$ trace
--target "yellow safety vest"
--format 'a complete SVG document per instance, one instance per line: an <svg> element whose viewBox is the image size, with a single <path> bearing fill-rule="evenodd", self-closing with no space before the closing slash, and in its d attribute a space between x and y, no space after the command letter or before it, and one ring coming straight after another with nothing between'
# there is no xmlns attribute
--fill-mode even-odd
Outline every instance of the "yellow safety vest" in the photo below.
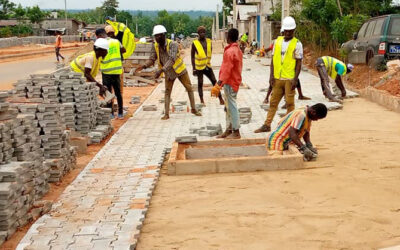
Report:
<svg viewBox="0 0 400 250"><path fill-rule="evenodd" d="M133 53L135 50L136 46L135 37L133 33L131 31L125 24L117 22L114 22L110 20L105 21L114 28L116 37L119 32L123 32L122 44L126 51L123 55L123 58L126 59L130 57Z"/></svg>
<svg viewBox="0 0 400 250"><path fill-rule="evenodd" d="M241 42L242 41L247 43L248 39L248 38L247 34L243 34L241 38Z"/></svg>
<svg viewBox="0 0 400 250"><path fill-rule="evenodd" d="M180 55L179 48L178 50L177 56L173 67L174 71L178 74L182 73L186 68L186 67ZM160 63L159 49L159 45L156 41L154 44L157 55L159 68L162 68L161 61ZM167 53L169 53L171 40L169 39L167 39Z"/></svg>
<svg viewBox="0 0 400 250"><path fill-rule="evenodd" d="M212 54L211 43L211 39L208 39L207 37L207 54L205 53L204 48L199 40L194 40L194 42L193 42L196 48L195 62L195 66L196 70L202 70L206 68L206 66L210 67L211 69L211 60Z"/></svg>
<svg viewBox="0 0 400 250"><path fill-rule="evenodd" d="M100 70L103 74L112 75L119 75L123 73L122 61L121 57L120 48L120 43L118 40L114 39L108 39L109 43L109 48L107 56L104 58L100 64Z"/></svg>
<svg viewBox="0 0 400 250"><path fill-rule="evenodd" d="M323 56L322 59L324 63L327 70L329 76L334 80L336 79L338 73L336 68L337 64L339 64L343 67L344 71L341 75L343 76L346 75L347 71L347 67L344 63L337 59L329 56Z"/></svg>
<svg viewBox="0 0 400 250"><path fill-rule="evenodd" d="M91 56L94 58L92 68L90 74L94 79L96 77L99 70L101 61L102 61L102 57L101 56L98 60L96 57L96 55L94 51L93 51L85 54L83 54L74 59L70 64L71 69L75 72L85 74L85 65L81 65L80 62L81 59L87 57L87 56Z"/></svg>
<svg viewBox="0 0 400 250"><path fill-rule="evenodd" d="M296 59L293 58L293 54L295 50L298 40L297 38L293 38L290 42L285 54L283 60L282 59L281 53L282 49L282 44L284 40L284 36L279 36L276 40L274 48L273 62L274 70L274 78L277 79L285 78L286 79L294 79L295 75Z"/></svg>

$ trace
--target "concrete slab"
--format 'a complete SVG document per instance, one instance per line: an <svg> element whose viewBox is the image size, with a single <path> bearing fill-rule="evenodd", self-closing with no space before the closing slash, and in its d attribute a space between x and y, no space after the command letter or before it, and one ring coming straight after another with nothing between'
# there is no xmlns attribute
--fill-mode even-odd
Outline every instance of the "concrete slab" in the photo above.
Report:
<svg viewBox="0 0 400 250"><path fill-rule="evenodd" d="M175 142L173 145L168 163L168 175L175 175L207 174L220 173L251 172L256 171L287 170L303 168L303 156L294 147L290 147L289 150L281 153L277 152L269 155L265 148L265 139L244 139L240 140L203 141L195 143L183 144Z"/></svg>

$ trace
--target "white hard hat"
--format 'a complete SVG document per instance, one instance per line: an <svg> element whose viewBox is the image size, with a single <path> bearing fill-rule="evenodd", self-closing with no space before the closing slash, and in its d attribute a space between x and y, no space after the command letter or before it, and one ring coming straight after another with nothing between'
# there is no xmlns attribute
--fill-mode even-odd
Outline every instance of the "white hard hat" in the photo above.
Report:
<svg viewBox="0 0 400 250"><path fill-rule="evenodd" d="M94 46L100 48L107 50L109 49L109 41L107 39L103 38L99 38L95 41Z"/></svg>
<svg viewBox="0 0 400 250"><path fill-rule="evenodd" d="M289 16L287 17L285 17L283 21L282 28L284 30L294 30L296 27L296 23L293 17Z"/></svg>
<svg viewBox="0 0 400 250"><path fill-rule="evenodd" d="M166 28L162 25L157 25L155 26L154 27L153 32L153 36L159 34L167 33L167 32Z"/></svg>
<svg viewBox="0 0 400 250"><path fill-rule="evenodd" d="M144 43L146 43L146 38L142 37L144 38L140 38L139 42Z"/></svg>

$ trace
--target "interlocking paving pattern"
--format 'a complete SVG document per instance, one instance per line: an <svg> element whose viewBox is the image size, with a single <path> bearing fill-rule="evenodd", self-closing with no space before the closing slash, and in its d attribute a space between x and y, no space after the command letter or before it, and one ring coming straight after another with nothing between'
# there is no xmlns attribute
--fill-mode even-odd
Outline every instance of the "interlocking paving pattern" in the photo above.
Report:
<svg viewBox="0 0 400 250"><path fill-rule="evenodd" d="M204 126L209 123L225 125L224 107L220 105L218 99L211 98L209 90L205 92L206 106L202 110L203 117L197 117L189 113L183 112L170 115L170 119L166 121L160 120L165 105L158 101L163 98L164 84L160 84L143 105L157 105L157 111L144 111L140 109L125 124L90 162L71 185L67 187L48 215L42 216L31 228L16 249L134 249L148 208L152 193L158 179L161 165L166 152L177 136L190 135L189 130L193 127ZM243 82L251 88L240 90L238 96L238 107L251 107L252 116L249 124L242 125L240 130L243 138L256 138L265 137L265 134L256 134L252 133L265 121L267 112L260 107L266 93L259 90L268 87L269 67L263 65L253 59L244 59ZM304 94L312 98L312 101L300 101L296 99L296 107L322 102L332 108L340 108L339 104L328 102L322 95L319 79L307 72L302 72L300 76ZM188 100L187 93L177 79L172 93L173 103ZM213 65L221 65L222 55L214 55ZM198 136L199 140L211 140L208 136ZM197 79L190 74L193 84L197 83ZM191 73L189 58L185 59ZM273 125L281 118L277 115L274 120ZM196 102L199 96L195 91ZM348 91L350 96L356 94ZM218 79L218 69L215 72Z"/></svg>

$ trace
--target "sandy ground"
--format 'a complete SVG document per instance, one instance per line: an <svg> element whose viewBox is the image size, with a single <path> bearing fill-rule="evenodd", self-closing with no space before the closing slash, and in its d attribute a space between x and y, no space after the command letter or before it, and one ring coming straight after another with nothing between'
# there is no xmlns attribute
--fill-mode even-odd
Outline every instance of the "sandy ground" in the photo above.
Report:
<svg viewBox="0 0 400 250"><path fill-rule="evenodd" d="M123 95L124 102L124 106L129 107L128 114L125 119L121 120L114 119L112 122L114 129L112 133L102 143L98 144L90 145L86 154L82 155L79 155L77 162L77 167L62 178L62 181L58 183L50 184L50 191L44 196L42 200L47 200L55 202L69 184L72 183L79 174L108 141L119 129L132 115L140 106L152 92L157 86L150 86L148 87L125 87ZM2 245L0 247L1 250L10 250L15 249L18 244L23 237L29 229L33 222L24 227L17 230L17 232L7 241ZM141 104L129 104L132 95L141 96Z"/></svg>
<svg viewBox="0 0 400 250"><path fill-rule="evenodd" d="M399 161L400 149L400 114L394 113L363 99L346 100L344 111L329 112L327 119L313 123L312 139L319 150L319 160L306 165L309 169L303 170L193 176L169 176L162 174L155 191L137 249L141 250L158 249L334 249L373 249L400 244L400 192L399 185L400 165Z"/></svg>

